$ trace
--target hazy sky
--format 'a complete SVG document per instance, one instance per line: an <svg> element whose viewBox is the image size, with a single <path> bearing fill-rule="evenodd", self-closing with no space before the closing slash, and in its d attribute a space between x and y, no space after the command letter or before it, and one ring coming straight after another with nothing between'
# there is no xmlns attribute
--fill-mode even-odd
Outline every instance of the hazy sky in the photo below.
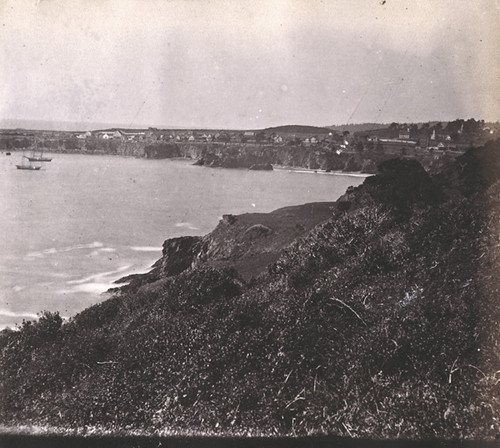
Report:
<svg viewBox="0 0 500 448"><path fill-rule="evenodd" d="M500 118L500 0L329 0L320 1L266 0L199 0L70 0L0 0L0 119L18 119L118 123L133 126L150 125L233 128L257 128L282 124L324 125L365 122L410 122L474 117L494 121Z"/></svg>

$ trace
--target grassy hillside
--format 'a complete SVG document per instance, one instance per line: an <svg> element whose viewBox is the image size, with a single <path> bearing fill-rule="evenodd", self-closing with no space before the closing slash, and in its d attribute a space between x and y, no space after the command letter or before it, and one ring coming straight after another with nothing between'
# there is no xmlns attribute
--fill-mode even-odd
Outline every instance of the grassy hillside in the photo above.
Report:
<svg viewBox="0 0 500 448"><path fill-rule="evenodd" d="M316 222L283 222L283 210L272 215L226 217L208 237L166 242L163 257L150 275L134 278L129 286L117 290L113 298L89 308L64 324L57 313L44 313L38 322L25 322L18 332L3 332L0 339L1 421L5 425L32 424L69 429L94 427L102 430L151 433L288 434L327 434L369 438L457 438L492 439L500 433L500 316L498 271L500 251L500 143L496 142L462 156L433 178L415 161L392 160L380 164L379 175L367 179L361 187L352 188ZM257 262L251 271L244 271L254 258Z"/></svg>

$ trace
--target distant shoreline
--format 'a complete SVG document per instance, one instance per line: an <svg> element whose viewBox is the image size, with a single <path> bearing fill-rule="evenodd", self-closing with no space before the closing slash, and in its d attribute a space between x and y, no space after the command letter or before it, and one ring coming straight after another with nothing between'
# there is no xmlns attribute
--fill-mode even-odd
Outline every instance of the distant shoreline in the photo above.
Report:
<svg viewBox="0 0 500 448"><path fill-rule="evenodd" d="M363 173L356 171L345 172L340 170L334 170L328 171L321 169L317 169L280 165L273 165L273 171L288 172L292 172L306 174L338 175L366 178L374 175L370 173ZM192 161L193 163L198 159L187 157L172 157L161 159L148 159L140 156L119 154L112 154L100 152L93 153L83 152L57 151L46 151L45 154L55 156L59 154L91 156L108 156L125 158L130 159L159 160L186 161ZM12 149L8 151L0 151L2 154L10 152L13 157L16 153L25 152L29 152L29 150ZM205 166L201 166L207 168L237 169L248 170L248 168L230 168L222 166L213 167Z"/></svg>
<svg viewBox="0 0 500 448"><path fill-rule="evenodd" d="M360 177L364 178L368 177L373 176L373 174L357 172L346 172L338 170L327 171L319 169L314 169L298 167L290 167L277 165L273 165L273 171L284 171L300 173L306 174L339 175L343 175L355 177Z"/></svg>

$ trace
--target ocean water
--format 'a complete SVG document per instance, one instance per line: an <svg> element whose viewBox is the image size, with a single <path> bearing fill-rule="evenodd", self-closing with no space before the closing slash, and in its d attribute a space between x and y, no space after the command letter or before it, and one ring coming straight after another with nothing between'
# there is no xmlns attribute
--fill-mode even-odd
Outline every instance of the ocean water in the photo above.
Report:
<svg viewBox="0 0 500 448"><path fill-rule="evenodd" d="M360 176L325 174L303 171L277 170L272 172L205 168L194 166L187 160L150 160L109 156L53 154L53 161L44 165L40 171L17 170L15 165L20 162L20 153L10 156L0 152L0 328L11 327L25 319L30 320L43 310L58 311L66 318L106 298L103 294L119 278L132 273L145 272L161 255L161 247L164 239L187 235L202 235L211 231L225 213L268 212L281 207L309 202L336 200L349 186L360 184L364 179Z"/></svg>

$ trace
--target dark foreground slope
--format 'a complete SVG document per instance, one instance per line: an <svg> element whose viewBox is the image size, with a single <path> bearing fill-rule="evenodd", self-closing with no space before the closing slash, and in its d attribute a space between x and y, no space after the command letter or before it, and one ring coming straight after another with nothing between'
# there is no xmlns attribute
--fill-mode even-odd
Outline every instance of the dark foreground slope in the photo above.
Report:
<svg viewBox="0 0 500 448"><path fill-rule="evenodd" d="M387 161L380 166L380 174L351 190L333 208L330 219L297 226L297 238L289 243L280 232L294 228L290 223L275 227L270 217L267 222L246 221L248 216L227 217L210 236L166 242L163 257L149 276L133 278L129 286L115 291L114 297L85 311L63 325L58 314L45 313L37 323L25 323L19 332L3 332L1 340L1 421L7 425L31 424L65 428L96 427L101 430L153 433L292 434L322 433L365 438L453 438L494 439L500 432L500 317L498 272L500 249L500 150L498 142L468 153L431 179L416 161ZM260 259L252 269L245 271L244 257Z"/></svg>

